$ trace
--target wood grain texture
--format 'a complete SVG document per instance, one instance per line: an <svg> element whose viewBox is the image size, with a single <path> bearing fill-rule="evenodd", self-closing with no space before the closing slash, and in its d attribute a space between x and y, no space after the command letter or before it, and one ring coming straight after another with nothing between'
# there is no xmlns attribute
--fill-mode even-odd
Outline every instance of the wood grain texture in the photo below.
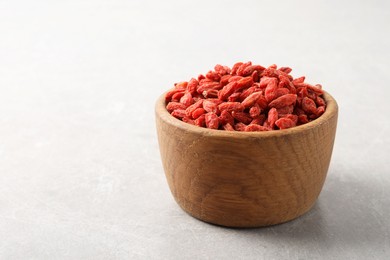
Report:
<svg viewBox="0 0 390 260"><path fill-rule="evenodd" d="M319 195L325 180L331 157L335 136L338 112L337 102L328 93L324 94L327 105L326 111L321 117L310 123L289 129L265 132L231 132L219 130L213 130L197 127L183 122L171 116L165 109L164 94L159 98L156 104L156 124L162 161L168 184L173 195L178 204L187 212L194 217L207 222L224 226L235 227L255 227L271 225L285 222L293 219L305 213L312 207Z"/></svg>

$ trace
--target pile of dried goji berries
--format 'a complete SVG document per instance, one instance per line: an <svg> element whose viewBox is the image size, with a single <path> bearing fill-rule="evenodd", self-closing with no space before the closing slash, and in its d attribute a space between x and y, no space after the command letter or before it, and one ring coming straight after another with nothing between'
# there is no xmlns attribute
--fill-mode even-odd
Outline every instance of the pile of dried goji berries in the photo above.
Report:
<svg viewBox="0 0 390 260"><path fill-rule="evenodd" d="M247 62L246 63L238 62L231 69L226 66L216 65L214 71L210 71L205 75L199 75L197 79L193 78L188 82L176 83L174 88L166 93L166 108L171 115L183 121L197 126L230 131L264 131L290 128L299 125L307 123L319 117L324 113L326 106L321 85L312 85L304 83L305 77L293 78L290 74L291 68L282 66L278 69L276 65L272 65L267 68Z"/></svg>

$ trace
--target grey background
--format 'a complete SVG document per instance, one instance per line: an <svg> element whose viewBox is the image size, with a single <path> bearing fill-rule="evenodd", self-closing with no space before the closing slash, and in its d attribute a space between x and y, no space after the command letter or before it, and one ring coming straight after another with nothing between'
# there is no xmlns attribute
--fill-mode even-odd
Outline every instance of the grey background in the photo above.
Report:
<svg viewBox="0 0 390 260"><path fill-rule="evenodd" d="M390 143L389 130L390 8L389 1L108 1L99 0L57 1L11 1L0 1L0 259L388 259L390 255L390 186L389 165ZM222 228L201 222L187 215L175 204L166 183L159 155L154 122L154 103L158 96L178 82L208 71L217 63L228 65L249 60L267 66L273 63L292 67L294 76L306 75L308 82L319 83L336 98L340 107L339 124L333 156L326 183L318 201L311 211L297 220L273 227L243 230Z"/></svg>

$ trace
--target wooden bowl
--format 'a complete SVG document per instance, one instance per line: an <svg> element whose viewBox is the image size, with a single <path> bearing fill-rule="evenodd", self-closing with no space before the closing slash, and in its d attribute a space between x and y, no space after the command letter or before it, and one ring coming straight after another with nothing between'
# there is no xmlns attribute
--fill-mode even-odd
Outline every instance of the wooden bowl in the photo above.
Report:
<svg viewBox="0 0 390 260"><path fill-rule="evenodd" d="M327 103L326 111L321 117L309 123L289 129L264 132L232 132L220 130L213 130L190 125L175 118L168 113L165 107L164 94L159 98L156 104L156 123L161 156L166 177L171 191L178 204L188 213L194 217L209 223L231 227L258 227L282 223L294 219L308 211L314 204L324 184L330 161L334 142L337 123L338 107L336 102L331 95L325 92L324 97Z"/></svg>

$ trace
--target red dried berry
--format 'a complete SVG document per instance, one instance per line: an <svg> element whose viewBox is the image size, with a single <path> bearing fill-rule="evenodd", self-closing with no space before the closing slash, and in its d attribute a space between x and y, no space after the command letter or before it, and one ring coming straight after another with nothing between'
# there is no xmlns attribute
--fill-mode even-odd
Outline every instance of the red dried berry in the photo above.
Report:
<svg viewBox="0 0 390 260"><path fill-rule="evenodd" d="M186 92L180 99L180 103L184 104L185 106L186 107L187 107L194 103L194 101L190 92Z"/></svg>
<svg viewBox="0 0 390 260"><path fill-rule="evenodd" d="M181 119L186 116L185 110L183 109L178 109L174 110L171 114L173 116L179 119Z"/></svg>
<svg viewBox="0 0 390 260"><path fill-rule="evenodd" d="M229 83L234 81L238 81L244 78L245 77L234 75L236 76L231 76L228 81Z"/></svg>
<svg viewBox="0 0 390 260"><path fill-rule="evenodd" d="M166 107L166 109L170 112L171 112L178 109L186 109L186 106L184 104L177 102L169 102Z"/></svg>
<svg viewBox="0 0 390 260"><path fill-rule="evenodd" d="M277 79L274 79L270 81L265 89L265 97L268 102L271 102L276 96L276 91L278 86L277 83Z"/></svg>
<svg viewBox="0 0 390 260"><path fill-rule="evenodd" d="M219 118L220 123L223 124L227 124L234 125L234 119L230 113L226 110L222 110L224 111L221 111Z"/></svg>
<svg viewBox="0 0 390 260"><path fill-rule="evenodd" d="M205 127L205 114L202 114L202 115L198 117L198 118L194 120L195 124L196 125L201 127Z"/></svg>
<svg viewBox="0 0 390 260"><path fill-rule="evenodd" d="M258 104L254 104L249 110L249 115L253 118L255 118L259 116L261 112L261 109L259 105Z"/></svg>
<svg viewBox="0 0 390 260"><path fill-rule="evenodd" d="M188 90L186 91L192 94L190 95L194 95L196 92L196 90L199 84L198 80L197 80L193 78L188 82L187 86L186 90Z"/></svg>
<svg viewBox="0 0 390 260"><path fill-rule="evenodd" d="M181 92L176 92L176 93L172 95L171 101L179 102L182 97L183 97L185 93L184 91L179 91Z"/></svg>
<svg viewBox="0 0 390 260"><path fill-rule="evenodd" d="M294 105L288 105L290 106L280 107L282 108L277 108L277 109L279 116L285 115L288 114L292 114L294 110Z"/></svg>
<svg viewBox="0 0 390 260"><path fill-rule="evenodd" d="M231 72L232 75L236 75L238 73L236 73L238 69L243 63L241 62L237 62L237 63L233 65Z"/></svg>
<svg viewBox="0 0 390 260"><path fill-rule="evenodd" d="M222 78L221 77L218 73L213 71L209 71L206 75L206 79L207 78L214 81L218 81Z"/></svg>
<svg viewBox="0 0 390 260"><path fill-rule="evenodd" d="M207 128L214 129L218 129L219 125L219 122L218 117L215 113L211 112L210 112L206 114L205 115L205 123Z"/></svg>
<svg viewBox="0 0 390 260"><path fill-rule="evenodd" d="M309 121L306 114L302 114L298 116L298 122L301 124L305 124L309 122Z"/></svg>
<svg viewBox="0 0 390 260"><path fill-rule="evenodd" d="M226 100L235 90L235 88L237 84L237 82L231 82L222 88L222 90L220 90L218 94L218 98L221 100Z"/></svg>
<svg viewBox="0 0 390 260"><path fill-rule="evenodd" d="M196 109L201 108L204 100L202 99L201 99L197 101L186 109L186 116L190 117L192 114Z"/></svg>
<svg viewBox="0 0 390 260"><path fill-rule="evenodd" d="M303 83L305 79L305 76L303 76L292 80L292 82L294 85L298 83Z"/></svg>
<svg viewBox="0 0 390 260"><path fill-rule="evenodd" d="M210 112L217 113L218 109L218 108L217 104L209 100L204 100L203 105L203 107L206 112Z"/></svg>
<svg viewBox="0 0 390 260"><path fill-rule="evenodd" d="M254 83L252 77L247 77L243 78L237 81L237 84L235 86L235 91L239 91L239 90L251 87L253 84Z"/></svg>
<svg viewBox="0 0 390 260"><path fill-rule="evenodd" d="M250 124L254 124L263 125L266 119L266 115L264 114L260 114L260 115L252 120Z"/></svg>
<svg viewBox="0 0 390 260"><path fill-rule="evenodd" d="M255 131L266 131L270 130L266 127L256 124L249 124L251 125L247 125L244 130L244 131L248 132Z"/></svg>
<svg viewBox="0 0 390 260"><path fill-rule="evenodd" d="M244 109L244 108L240 102L223 102L225 103L221 103L218 107L220 111L221 111L225 110L230 112L233 111L243 111Z"/></svg>
<svg viewBox="0 0 390 260"><path fill-rule="evenodd" d="M174 84L175 89L180 90L185 90L188 84L188 82L186 81L182 81L184 82L179 82Z"/></svg>
<svg viewBox="0 0 390 260"><path fill-rule="evenodd" d="M253 64L249 61L250 62L243 63L237 70L236 74L240 76L247 76L249 75L244 75L244 72L246 68L252 65Z"/></svg>
<svg viewBox="0 0 390 260"><path fill-rule="evenodd" d="M229 131L235 131L235 130L231 124L227 123L228 124L225 124L222 126L224 130Z"/></svg>
<svg viewBox="0 0 390 260"><path fill-rule="evenodd" d="M230 73L230 71L231 71L229 67L220 65L221 64L217 64L214 68L215 72L216 72L220 75L222 76Z"/></svg>
<svg viewBox="0 0 390 260"><path fill-rule="evenodd" d="M191 115L193 119L197 119L198 118L202 115L206 113L205 109L202 108L198 108L194 110Z"/></svg>
<svg viewBox="0 0 390 260"><path fill-rule="evenodd" d="M302 108L306 113L315 114L316 114L317 110L317 108L315 102L311 99L307 97L304 97L302 101Z"/></svg>
<svg viewBox="0 0 390 260"><path fill-rule="evenodd" d="M292 105L296 102L297 96L296 94L287 94L282 96L281 96L269 103L269 107L272 107L279 108L287 106Z"/></svg>
<svg viewBox="0 0 390 260"><path fill-rule="evenodd" d="M252 120L252 118L248 115L250 114L244 113L244 112L232 111L231 115L232 115L234 119L235 119L239 122L241 122L245 124L249 124Z"/></svg>
<svg viewBox="0 0 390 260"><path fill-rule="evenodd" d="M224 86L228 84L229 82L229 80L232 76L229 74L222 76L220 82L221 85Z"/></svg>
<svg viewBox="0 0 390 260"><path fill-rule="evenodd" d="M239 122L240 123L236 123L234 126L235 130L238 131L245 131L246 127L247 126L243 123Z"/></svg>
<svg viewBox="0 0 390 260"><path fill-rule="evenodd" d="M274 128L272 127L276 124L275 123L278 119L278 113L276 109L277 108L271 108L268 113L268 119L267 121L270 126L270 127Z"/></svg>
<svg viewBox="0 0 390 260"><path fill-rule="evenodd" d="M287 129L295 126L296 125L291 119L284 117L285 118L281 118L276 121L275 124L279 129Z"/></svg>
<svg viewBox="0 0 390 260"><path fill-rule="evenodd" d="M262 94L261 90L260 92L255 92L251 94L243 100L242 105L244 108L248 108L253 106L255 104Z"/></svg>
<svg viewBox="0 0 390 260"><path fill-rule="evenodd" d="M237 102L241 100L240 98L241 94L240 92L236 92L234 93L228 97L228 101L231 102Z"/></svg>
<svg viewBox="0 0 390 260"><path fill-rule="evenodd" d="M290 93L290 90L286 88L282 87L283 88L279 87L276 91L275 96L275 98L277 98L285 95Z"/></svg>

